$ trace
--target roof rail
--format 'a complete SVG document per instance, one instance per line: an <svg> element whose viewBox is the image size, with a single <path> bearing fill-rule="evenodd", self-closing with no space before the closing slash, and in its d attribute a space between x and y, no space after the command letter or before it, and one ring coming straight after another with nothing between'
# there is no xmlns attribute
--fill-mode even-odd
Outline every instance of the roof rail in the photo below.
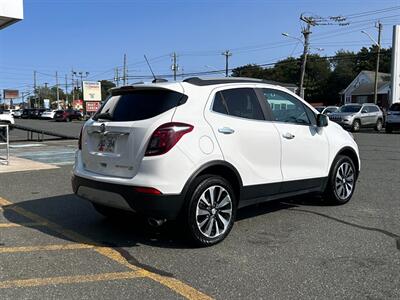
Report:
<svg viewBox="0 0 400 300"><path fill-rule="evenodd" d="M213 85L231 83L265 83L275 85L279 85L280 83L275 81L259 79L255 78L235 77L223 78L217 78L203 79L199 77L189 77L191 78L184 79L183 82L186 82L194 85L201 86Z"/></svg>

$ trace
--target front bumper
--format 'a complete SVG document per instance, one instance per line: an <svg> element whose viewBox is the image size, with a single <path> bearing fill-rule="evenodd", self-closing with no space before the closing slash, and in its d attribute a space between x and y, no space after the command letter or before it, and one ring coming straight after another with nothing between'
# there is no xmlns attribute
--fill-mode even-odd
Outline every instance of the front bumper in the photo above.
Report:
<svg viewBox="0 0 400 300"><path fill-rule="evenodd" d="M96 181L73 175L72 178L72 185L74 193L78 196L91 202L111 207L133 211L145 216L156 218L172 220L177 218L184 204L184 196L180 194L173 195L169 194L154 195L150 194L139 193L135 191L133 186L114 184Z"/></svg>

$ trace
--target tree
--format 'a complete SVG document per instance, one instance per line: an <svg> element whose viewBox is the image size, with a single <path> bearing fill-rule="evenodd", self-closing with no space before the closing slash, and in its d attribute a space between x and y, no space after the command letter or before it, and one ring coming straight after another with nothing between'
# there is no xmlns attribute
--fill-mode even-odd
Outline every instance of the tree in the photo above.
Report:
<svg viewBox="0 0 400 300"><path fill-rule="evenodd" d="M101 85L102 101L105 101L106 99L109 95L109 90L114 87L116 87L116 85L112 82L108 80L102 80L100 81Z"/></svg>

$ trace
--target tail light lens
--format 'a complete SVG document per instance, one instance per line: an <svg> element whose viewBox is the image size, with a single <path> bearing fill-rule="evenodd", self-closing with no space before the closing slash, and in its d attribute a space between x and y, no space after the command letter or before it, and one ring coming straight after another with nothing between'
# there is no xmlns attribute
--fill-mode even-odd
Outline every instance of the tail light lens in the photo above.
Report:
<svg viewBox="0 0 400 300"><path fill-rule="evenodd" d="M162 125L155 130L151 137L144 156L152 156L161 155L166 153L175 146L177 142L181 139L183 135L192 131L194 127L191 125L183 123L172 122L168 123Z"/></svg>
<svg viewBox="0 0 400 300"><path fill-rule="evenodd" d="M80 131L78 142L78 149L81 150L82 150L82 138L83 126Z"/></svg>
<svg viewBox="0 0 400 300"><path fill-rule="evenodd" d="M139 193L154 195L161 195L162 193L158 190L154 188L142 187L135 187L134 190Z"/></svg>

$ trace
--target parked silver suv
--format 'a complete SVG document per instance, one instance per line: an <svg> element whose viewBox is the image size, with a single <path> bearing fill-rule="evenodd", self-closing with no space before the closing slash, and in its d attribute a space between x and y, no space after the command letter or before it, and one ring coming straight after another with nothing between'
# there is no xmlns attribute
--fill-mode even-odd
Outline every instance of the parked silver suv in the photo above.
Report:
<svg viewBox="0 0 400 300"><path fill-rule="evenodd" d="M375 128L376 131L380 131L382 129L383 121L383 114L377 105L372 104L368 103L362 104L357 104L356 103L343 105L338 112L332 113L329 115L329 119L341 125L342 127L350 129L355 132L360 130L360 128L365 127L370 127Z"/></svg>

